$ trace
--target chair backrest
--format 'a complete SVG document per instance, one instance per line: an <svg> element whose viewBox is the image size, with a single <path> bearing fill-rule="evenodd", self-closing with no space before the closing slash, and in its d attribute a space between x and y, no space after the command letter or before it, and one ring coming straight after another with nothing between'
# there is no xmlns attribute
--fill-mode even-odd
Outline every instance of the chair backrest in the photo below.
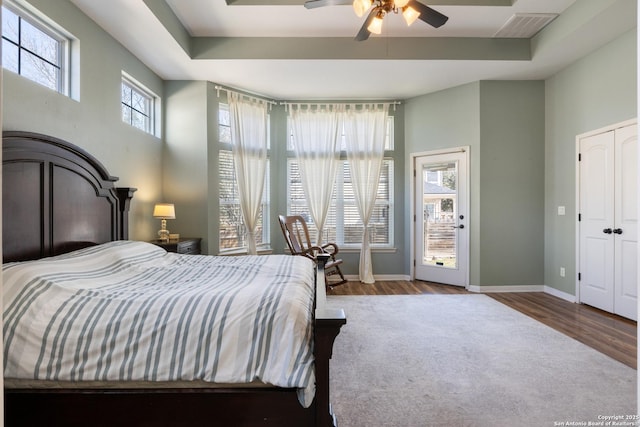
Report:
<svg viewBox="0 0 640 427"><path fill-rule="evenodd" d="M279 215L278 219L284 236L290 251L291 251L292 255L307 255L302 252L312 246L307 226L303 217L298 215L288 216Z"/></svg>

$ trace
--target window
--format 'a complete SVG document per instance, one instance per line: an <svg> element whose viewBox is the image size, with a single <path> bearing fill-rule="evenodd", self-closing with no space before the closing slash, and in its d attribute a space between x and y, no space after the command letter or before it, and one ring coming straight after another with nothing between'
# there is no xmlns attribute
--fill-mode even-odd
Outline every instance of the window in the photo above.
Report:
<svg viewBox="0 0 640 427"><path fill-rule="evenodd" d="M122 116L123 121L134 127L150 134L155 135L155 108L158 97L128 76L123 75L121 92Z"/></svg>
<svg viewBox="0 0 640 427"><path fill-rule="evenodd" d="M394 150L394 117L389 115L387 125L387 133L385 137L385 142L384 147L385 151L390 151ZM289 123L287 124L289 131L288 150L294 150L293 132ZM346 144L345 139L346 137L344 127L341 132L340 149L342 152L346 152Z"/></svg>
<svg viewBox="0 0 640 427"><path fill-rule="evenodd" d="M362 242L363 224L359 216L352 186L348 161L342 160L336 178L332 201L323 231L323 241L335 242L341 247L349 247L356 248L360 247ZM370 221L370 235L372 247L385 248L393 246L393 158L384 158L375 206ZM300 176L297 161L291 157L288 162L288 191L287 198L289 215L301 215L307 223L312 239L316 237L317 229L309 213Z"/></svg>
<svg viewBox="0 0 640 427"><path fill-rule="evenodd" d="M232 148L229 108L227 104L219 104L218 124L220 149L219 154L219 242L220 252L231 251L247 247L244 223L241 211L235 172ZM270 199L269 186L270 168L267 162L260 217L257 228L257 243L258 249L269 247L269 203Z"/></svg>
<svg viewBox="0 0 640 427"><path fill-rule="evenodd" d="M351 181L349 165L346 159L345 134L343 130L342 135L341 150L342 164L338 171L332 199L323 232L323 242L334 242L343 248L360 248L362 239L363 224L359 217ZM370 221L370 232L371 244L373 248L389 248L393 246L393 192L394 160L390 157L384 157L375 205ZM287 209L289 215L302 215L307 223L312 239L316 236L317 230L309 213L300 176L297 162L290 152L287 171L288 184L287 196L288 204ZM387 128L388 132L385 139L385 149L387 153L393 150L394 144L394 117L389 115ZM289 131L289 150L293 150L293 133Z"/></svg>
<svg viewBox="0 0 640 427"><path fill-rule="evenodd" d="M7 5L2 7L2 61L3 67L37 83L66 95L68 94L68 64L70 40L59 31L46 24L31 14L11 3L7 3Z"/></svg>

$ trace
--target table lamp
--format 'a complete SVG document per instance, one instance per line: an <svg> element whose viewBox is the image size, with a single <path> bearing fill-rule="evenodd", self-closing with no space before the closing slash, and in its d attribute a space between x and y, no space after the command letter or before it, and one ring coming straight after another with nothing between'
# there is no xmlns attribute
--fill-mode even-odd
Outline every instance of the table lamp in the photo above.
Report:
<svg viewBox="0 0 640 427"><path fill-rule="evenodd" d="M166 203L157 203L154 207L153 213L153 217L161 219L161 228L158 232L159 240L164 241L169 241L169 231L166 227L166 219L175 219L175 209L174 204Z"/></svg>

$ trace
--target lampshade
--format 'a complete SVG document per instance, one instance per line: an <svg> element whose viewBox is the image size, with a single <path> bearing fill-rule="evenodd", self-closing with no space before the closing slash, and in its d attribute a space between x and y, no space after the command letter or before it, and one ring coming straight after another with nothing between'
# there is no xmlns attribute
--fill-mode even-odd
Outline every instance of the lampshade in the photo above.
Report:
<svg viewBox="0 0 640 427"><path fill-rule="evenodd" d="M154 217L162 219L175 219L175 211L174 204L166 203L159 203L155 204L153 214Z"/></svg>
<svg viewBox="0 0 640 427"><path fill-rule="evenodd" d="M353 5L354 10L356 14L358 17L362 17L366 11L370 8L372 4L372 0L354 0Z"/></svg>
<svg viewBox="0 0 640 427"><path fill-rule="evenodd" d="M382 30L382 25L383 21L382 17L378 16L376 16L372 21L368 27L368 31L374 34L381 34Z"/></svg>
<svg viewBox="0 0 640 427"><path fill-rule="evenodd" d="M405 6L409 3L409 0L394 0L395 7L400 8L401 8Z"/></svg>
<svg viewBox="0 0 640 427"><path fill-rule="evenodd" d="M420 13L416 11L416 10L409 6L405 6L402 14L404 19L408 26L412 24L417 20L420 15Z"/></svg>

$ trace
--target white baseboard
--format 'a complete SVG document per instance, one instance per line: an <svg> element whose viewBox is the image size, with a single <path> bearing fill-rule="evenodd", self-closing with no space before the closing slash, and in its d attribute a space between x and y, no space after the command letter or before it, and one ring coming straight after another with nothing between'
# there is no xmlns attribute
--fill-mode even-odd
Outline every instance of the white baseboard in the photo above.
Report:
<svg viewBox="0 0 640 427"><path fill-rule="evenodd" d="M410 281L410 276L406 275L374 275L374 279L377 281ZM349 281L360 281L359 275L345 275L345 279Z"/></svg>
<svg viewBox="0 0 640 427"><path fill-rule="evenodd" d="M467 288L470 292L481 293L503 293L512 292L516 293L521 292L543 292L573 303L577 302L575 296L546 285L525 285L503 286L484 286L472 285ZM374 279L377 281L409 281L411 280L409 275L374 275ZM349 281L359 281L359 275L345 275L345 278Z"/></svg>
<svg viewBox="0 0 640 427"><path fill-rule="evenodd" d="M475 286L471 286L467 289L472 292L485 293L517 292L543 292L573 303L577 302L575 296L546 285L533 285L511 286Z"/></svg>
<svg viewBox="0 0 640 427"><path fill-rule="evenodd" d="M577 302L576 296L567 293L546 285L544 287L544 292L557 297L573 303Z"/></svg>
<svg viewBox="0 0 640 427"><path fill-rule="evenodd" d="M517 292L544 292L546 286L540 285L526 285L504 286L482 286L472 285L468 287L468 291L479 293L494 293Z"/></svg>

